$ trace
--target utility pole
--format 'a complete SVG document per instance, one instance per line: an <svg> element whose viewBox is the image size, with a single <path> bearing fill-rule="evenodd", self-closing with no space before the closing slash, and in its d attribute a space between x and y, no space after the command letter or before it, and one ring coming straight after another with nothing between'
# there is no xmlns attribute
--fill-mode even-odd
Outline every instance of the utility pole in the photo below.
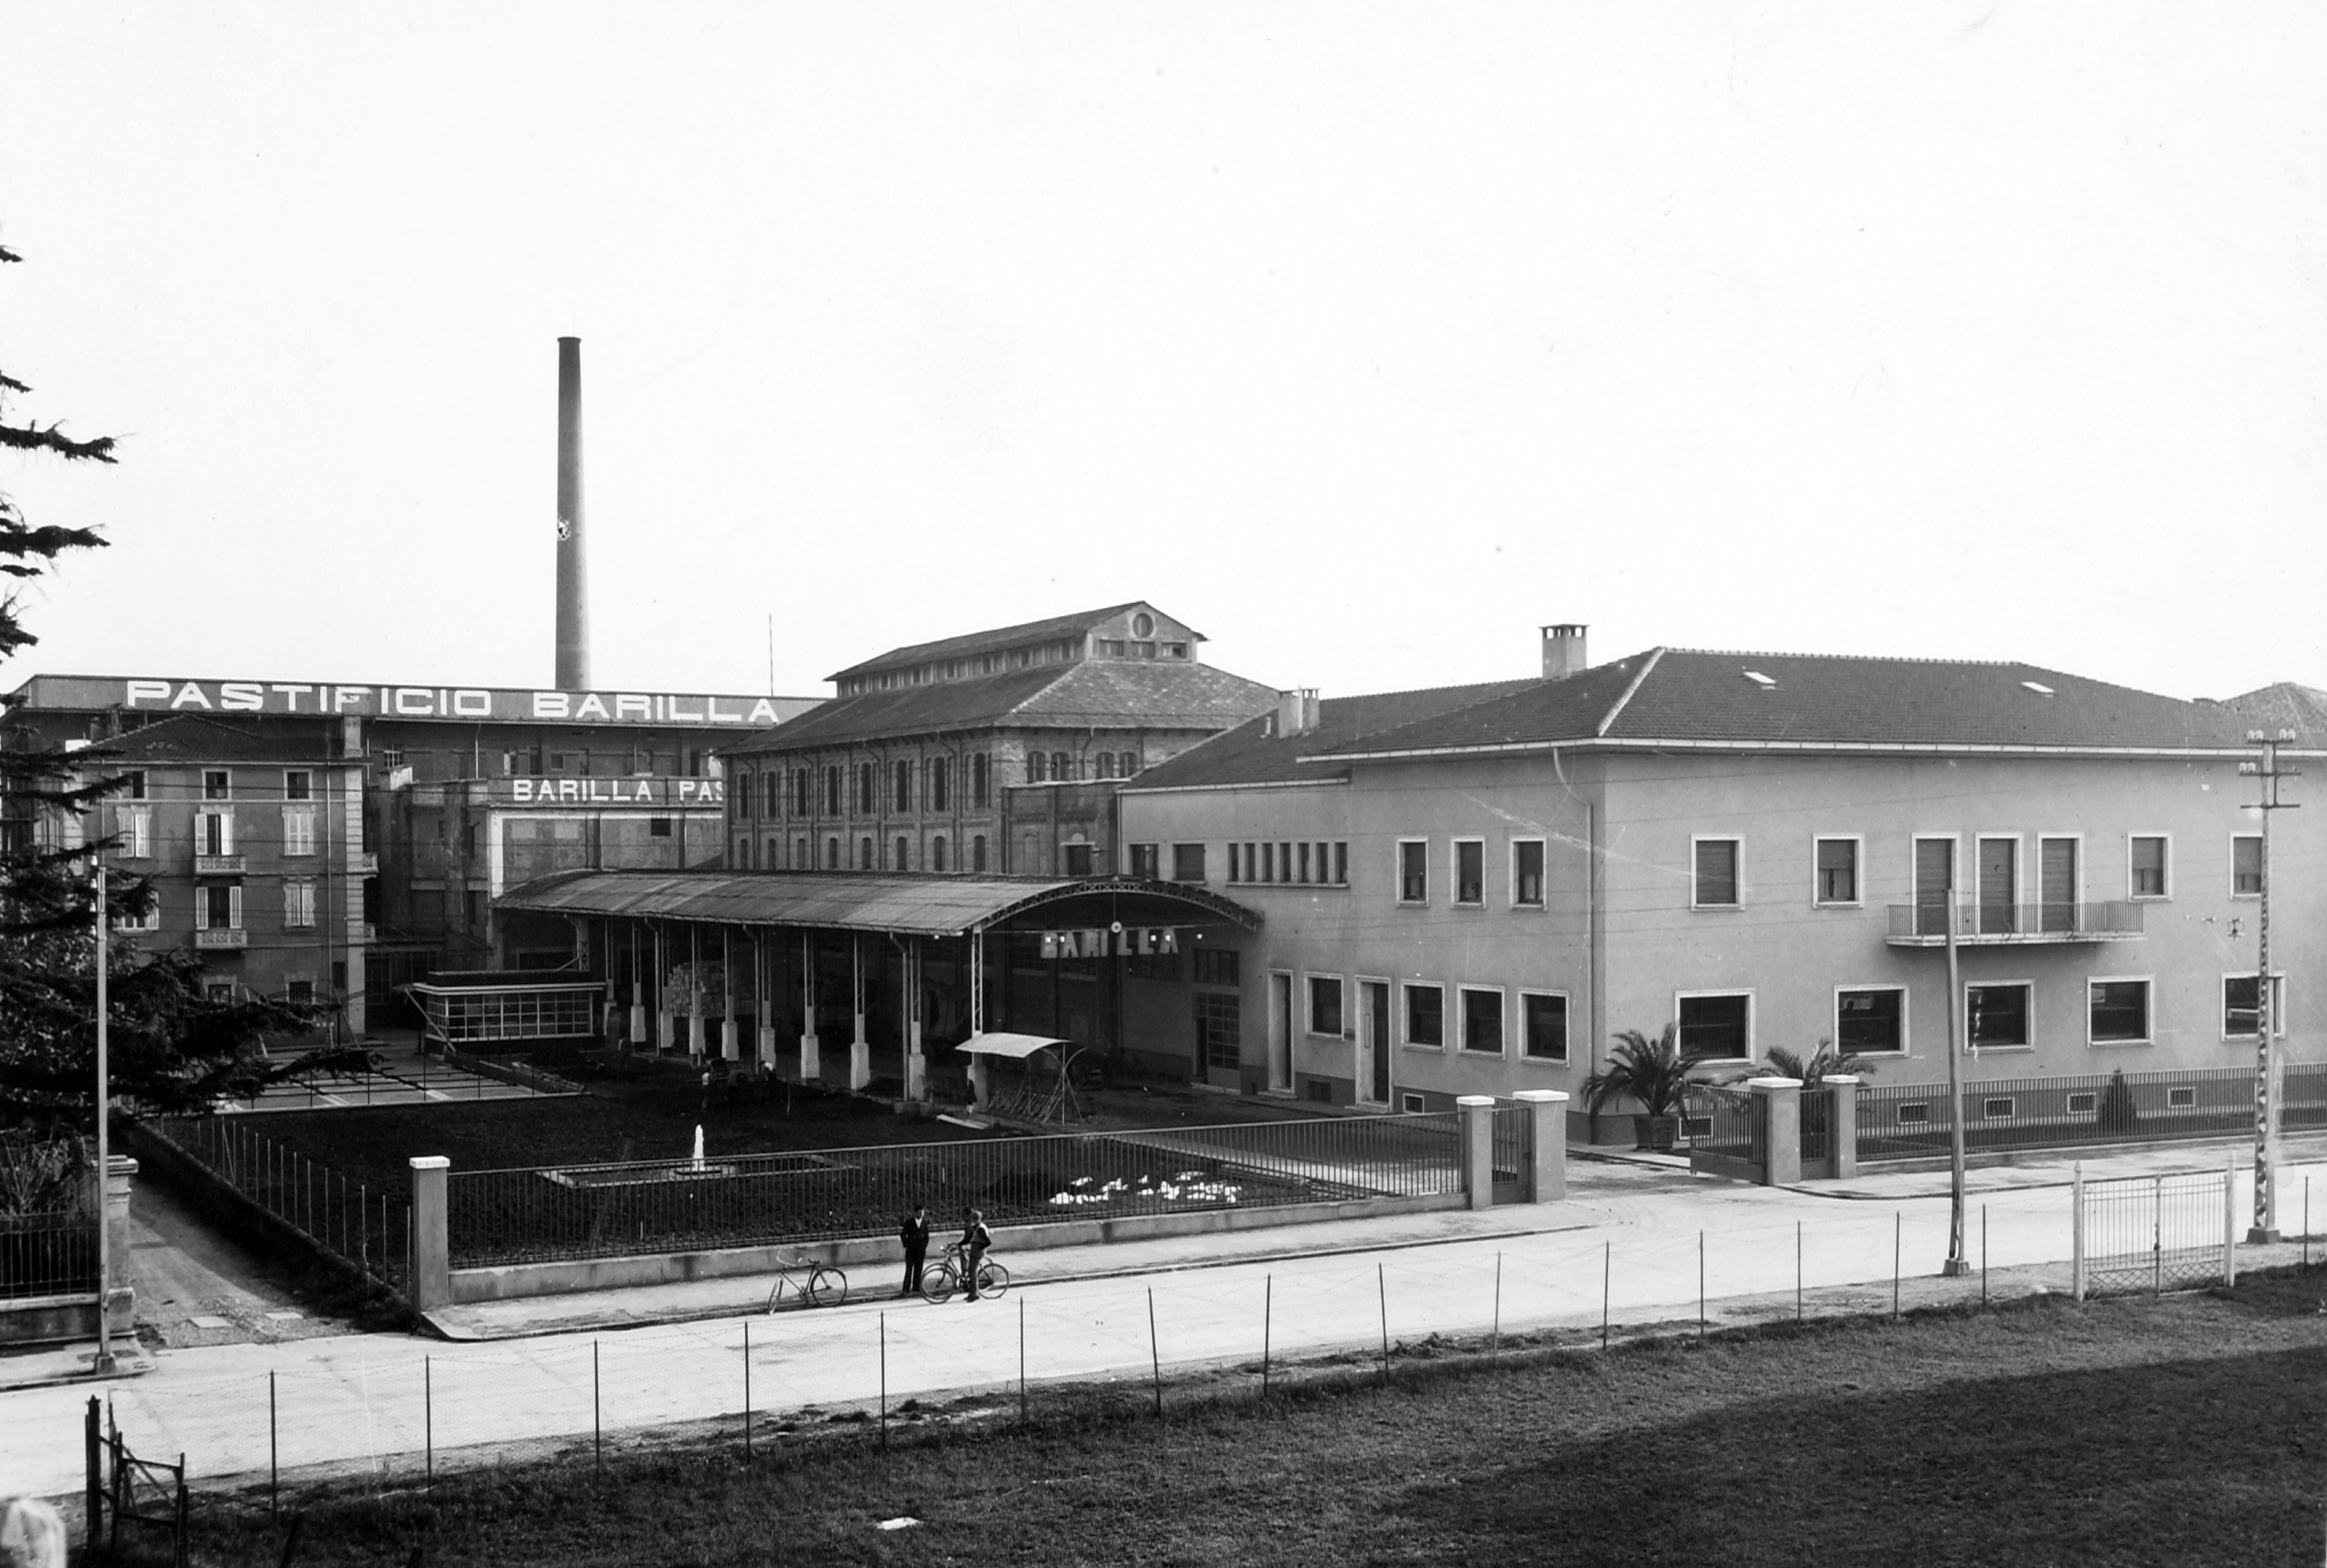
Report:
<svg viewBox="0 0 2327 1568"><path fill-rule="evenodd" d="M2262 798L2254 807L2261 812L2262 827L2259 863L2258 975L2257 983L2258 1037L2256 1083L2256 1138L2253 1216L2248 1243L2276 1243L2275 1171L2279 1120L2278 1059L2274 1039L2273 975L2270 957L2270 822L2273 810L2296 807L2277 798L2278 779L2300 775L2276 767L2276 745L2297 739L2293 729L2281 729L2274 738L2252 730L2246 738L2261 748L2261 761L2239 763L2239 773L2259 779Z"/></svg>
<svg viewBox="0 0 2327 1568"><path fill-rule="evenodd" d="M97 1094L97 1245L98 1278L98 1340L91 1370L98 1376L109 1376L117 1369L109 1337L111 1262L109 1222L110 1153L109 1148L108 1013L109 925L105 863L101 849L96 853L94 882L95 926Z"/></svg>
<svg viewBox="0 0 2327 1568"><path fill-rule="evenodd" d="M1946 1050L1950 1096L1950 1221L1949 1250L1942 1270L1943 1276L1962 1276L1970 1271L1965 1250L1966 1165L1966 1132L1958 1037L1961 992L1957 929L1960 912L1956 888L1956 846L1949 845L1946 941L1948 1020Z"/></svg>

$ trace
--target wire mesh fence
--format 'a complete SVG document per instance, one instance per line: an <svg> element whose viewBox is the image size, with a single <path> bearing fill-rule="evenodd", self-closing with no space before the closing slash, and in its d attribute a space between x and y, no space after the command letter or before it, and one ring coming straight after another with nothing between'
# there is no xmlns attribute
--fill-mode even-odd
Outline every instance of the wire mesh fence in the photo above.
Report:
<svg viewBox="0 0 2327 1568"><path fill-rule="evenodd" d="M142 1128L271 1217L297 1232L330 1259L401 1294L409 1278L411 1209L408 1190L389 1190L355 1181L280 1141L264 1135L244 1119L220 1116L154 1118Z"/></svg>
<svg viewBox="0 0 2327 1568"><path fill-rule="evenodd" d="M1462 1191L1457 1112L1369 1118L1328 1119L629 1162L449 1173L448 1241L453 1267L884 1236L918 1203L943 1214L975 1206L994 1224L1282 1205L1378 1196L1431 1196Z"/></svg>

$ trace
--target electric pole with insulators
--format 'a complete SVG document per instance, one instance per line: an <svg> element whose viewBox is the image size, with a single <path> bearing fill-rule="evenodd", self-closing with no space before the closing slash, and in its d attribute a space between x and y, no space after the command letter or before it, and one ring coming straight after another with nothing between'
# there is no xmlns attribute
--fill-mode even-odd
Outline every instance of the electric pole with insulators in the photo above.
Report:
<svg viewBox="0 0 2327 1568"><path fill-rule="evenodd" d="M2275 1044L2274 980L2270 951L2270 823L2273 811L2295 807L2278 798L2278 781L2299 774L2276 767L2276 747L2297 738L2294 730L2281 729L2274 738L2258 730L2248 732L2247 741L2261 747L2260 761L2239 763L2239 773L2258 779L2262 799L2248 808L2260 810L2262 826L2258 871L2258 973L2257 982L2257 1050L2254 1209L2248 1243L2276 1243L2280 1237L2276 1219L2275 1171L2279 1118L2278 1055Z"/></svg>

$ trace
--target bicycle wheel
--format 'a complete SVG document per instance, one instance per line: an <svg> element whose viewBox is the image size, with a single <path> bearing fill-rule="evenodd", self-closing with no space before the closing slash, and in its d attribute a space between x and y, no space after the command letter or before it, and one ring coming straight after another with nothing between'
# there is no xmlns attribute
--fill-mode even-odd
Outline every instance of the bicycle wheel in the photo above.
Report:
<svg viewBox="0 0 2327 1568"><path fill-rule="evenodd" d="M933 1303L943 1302L950 1297L958 1287L958 1278L953 1263L949 1259L925 1269L921 1290L925 1299Z"/></svg>
<svg viewBox="0 0 2327 1568"><path fill-rule="evenodd" d="M979 1295L999 1297L1008 1290L1010 1278L1007 1268L996 1263L986 1262L981 1264L977 1276Z"/></svg>
<svg viewBox="0 0 2327 1568"><path fill-rule="evenodd" d="M846 1298L848 1288L846 1274L837 1266L825 1265L812 1271L805 1293L811 1306L820 1307L840 1305Z"/></svg>

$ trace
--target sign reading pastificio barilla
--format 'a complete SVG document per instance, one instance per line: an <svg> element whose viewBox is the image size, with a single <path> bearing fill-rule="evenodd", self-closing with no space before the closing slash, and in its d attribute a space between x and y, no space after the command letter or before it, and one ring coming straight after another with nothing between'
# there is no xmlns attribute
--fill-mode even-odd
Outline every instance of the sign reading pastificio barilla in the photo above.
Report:
<svg viewBox="0 0 2327 1568"><path fill-rule="evenodd" d="M588 725L771 727L818 705L819 698L749 695L188 679L174 677L111 677L44 675L33 677L23 690L24 705L33 709L92 710L117 707L143 712L322 715L466 723L565 723Z"/></svg>

